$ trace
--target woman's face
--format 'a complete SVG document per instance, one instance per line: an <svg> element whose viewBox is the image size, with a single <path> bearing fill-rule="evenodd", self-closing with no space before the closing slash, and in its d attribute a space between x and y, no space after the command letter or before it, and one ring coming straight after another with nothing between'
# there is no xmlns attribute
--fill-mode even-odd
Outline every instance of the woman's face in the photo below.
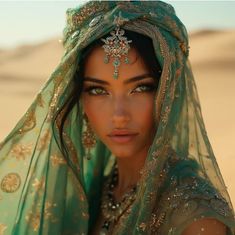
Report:
<svg viewBox="0 0 235 235"><path fill-rule="evenodd" d="M119 69L119 74L118 79L113 79L114 67L112 64L113 60L112 57L107 65L103 62L105 53L102 47L96 47L87 58L85 65L84 78L84 83L82 95L82 100L84 111L88 118L90 125L95 133L116 157L124 158L135 157L140 154L146 156L153 139L155 131L154 126L153 112L154 108L154 97L156 90L156 86L154 81L141 58L137 53L136 49L132 48L129 52L128 57L131 64L125 64L123 57Z"/></svg>

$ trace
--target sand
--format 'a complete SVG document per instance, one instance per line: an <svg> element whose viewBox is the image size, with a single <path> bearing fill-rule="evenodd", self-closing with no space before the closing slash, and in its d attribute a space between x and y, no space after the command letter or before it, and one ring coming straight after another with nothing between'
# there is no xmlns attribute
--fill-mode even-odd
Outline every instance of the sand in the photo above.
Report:
<svg viewBox="0 0 235 235"><path fill-rule="evenodd" d="M235 30L223 31L215 31L205 30L190 33L190 59L197 85L202 108L203 115L208 134L218 163L233 204L235 206L235 182L234 178L235 164L235 153L234 149L235 139L235 61ZM40 88L48 78L58 63L63 52L62 46L57 38L49 40L37 45L26 45L8 50L0 49L0 105L1 109L0 124L0 141L7 135L27 109Z"/></svg>

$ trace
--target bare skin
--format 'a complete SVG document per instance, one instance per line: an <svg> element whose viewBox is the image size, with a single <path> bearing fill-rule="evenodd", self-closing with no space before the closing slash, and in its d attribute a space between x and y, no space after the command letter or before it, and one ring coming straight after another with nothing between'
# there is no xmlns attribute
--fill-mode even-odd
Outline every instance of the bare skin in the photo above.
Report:
<svg viewBox="0 0 235 235"><path fill-rule="evenodd" d="M226 235L226 226L221 222L216 219L212 218L203 218L203 219L196 221L191 224L183 231L182 235Z"/></svg>
<svg viewBox="0 0 235 235"><path fill-rule="evenodd" d="M85 74L84 87L82 97L84 111L88 118L90 125L96 134L117 158L118 170L119 177L117 186L114 193L117 200L131 187L136 184L140 176L140 171L144 164L148 150L153 140L155 130L153 117L154 97L156 89L154 79L148 75L135 81L128 81L134 77L149 74L149 73L143 61L134 48L131 49L128 56L132 64L125 64L122 62L119 68L119 76L116 81L113 77L114 67L111 60L107 65L103 61L105 54L102 47L97 47L92 52L87 59L85 66ZM114 130L124 130L136 134L131 141L124 143L118 143L108 136ZM94 78L101 81L95 81L89 78ZM101 83L106 81L107 85Z"/></svg>

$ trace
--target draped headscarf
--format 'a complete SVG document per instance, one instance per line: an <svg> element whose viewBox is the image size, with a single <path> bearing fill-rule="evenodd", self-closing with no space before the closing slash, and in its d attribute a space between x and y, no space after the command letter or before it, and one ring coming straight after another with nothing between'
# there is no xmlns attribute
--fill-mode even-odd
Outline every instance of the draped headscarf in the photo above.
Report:
<svg viewBox="0 0 235 235"><path fill-rule="evenodd" d="M188 57L189 51L187 30L176 15L173 6L160 1L89 1L76 8L67 10L67 23L64 31L63 44L65 50L60 62L46 83L39 92L29 108L11 132L0 145L0 235L63 234L88 234L89 229L93 226L99 211L99 203L104 176L110 174L114 161L114 157L104 144L99 140L92 152L92 159L89 161L84 158L85 149L81 141L85 123L82 117L82 110L75 105L67 117L63 132L63 137L67 147L69 157L67 161L61 151L61 144L59 140L59 131L55 121L56 115L66 102L73 86L73 77L82 60L82 50L90 44L115 28L115 18L120 16L124 19L121 28L139 33L151 38L157 60L161 66L162 72L155 98L155 105L154 116L157 124L157 128L154 139L150 148L142 171L135 201L118 223L113 234L123 235L130 234L141 234L180 235L187 225L204 217L216 218L227 226L227 234L234 234L235 224L233 208L229 196L206 133L196 88Z"/></svg>

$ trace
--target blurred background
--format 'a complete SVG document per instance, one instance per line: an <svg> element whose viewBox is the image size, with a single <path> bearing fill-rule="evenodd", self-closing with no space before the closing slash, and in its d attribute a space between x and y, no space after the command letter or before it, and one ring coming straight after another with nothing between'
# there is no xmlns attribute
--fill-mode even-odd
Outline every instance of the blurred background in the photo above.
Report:
<svg viewBox="0 0 235 235"><path fill-rule="evenodd" d="M235 208L235 153L234 149L235 143L235 24L235 2L231 1L166 1L174 6L177 14L185 25L190 35L190 59L197 85L204 119L208 134L223 177ZM82 1L0 1L0 111L0 141L4 139L25 112L42 86L56 67L63 52L62 44L58 41L62 38L62 31L65 25L65 12L67 8L78 6Z"/></svg>

